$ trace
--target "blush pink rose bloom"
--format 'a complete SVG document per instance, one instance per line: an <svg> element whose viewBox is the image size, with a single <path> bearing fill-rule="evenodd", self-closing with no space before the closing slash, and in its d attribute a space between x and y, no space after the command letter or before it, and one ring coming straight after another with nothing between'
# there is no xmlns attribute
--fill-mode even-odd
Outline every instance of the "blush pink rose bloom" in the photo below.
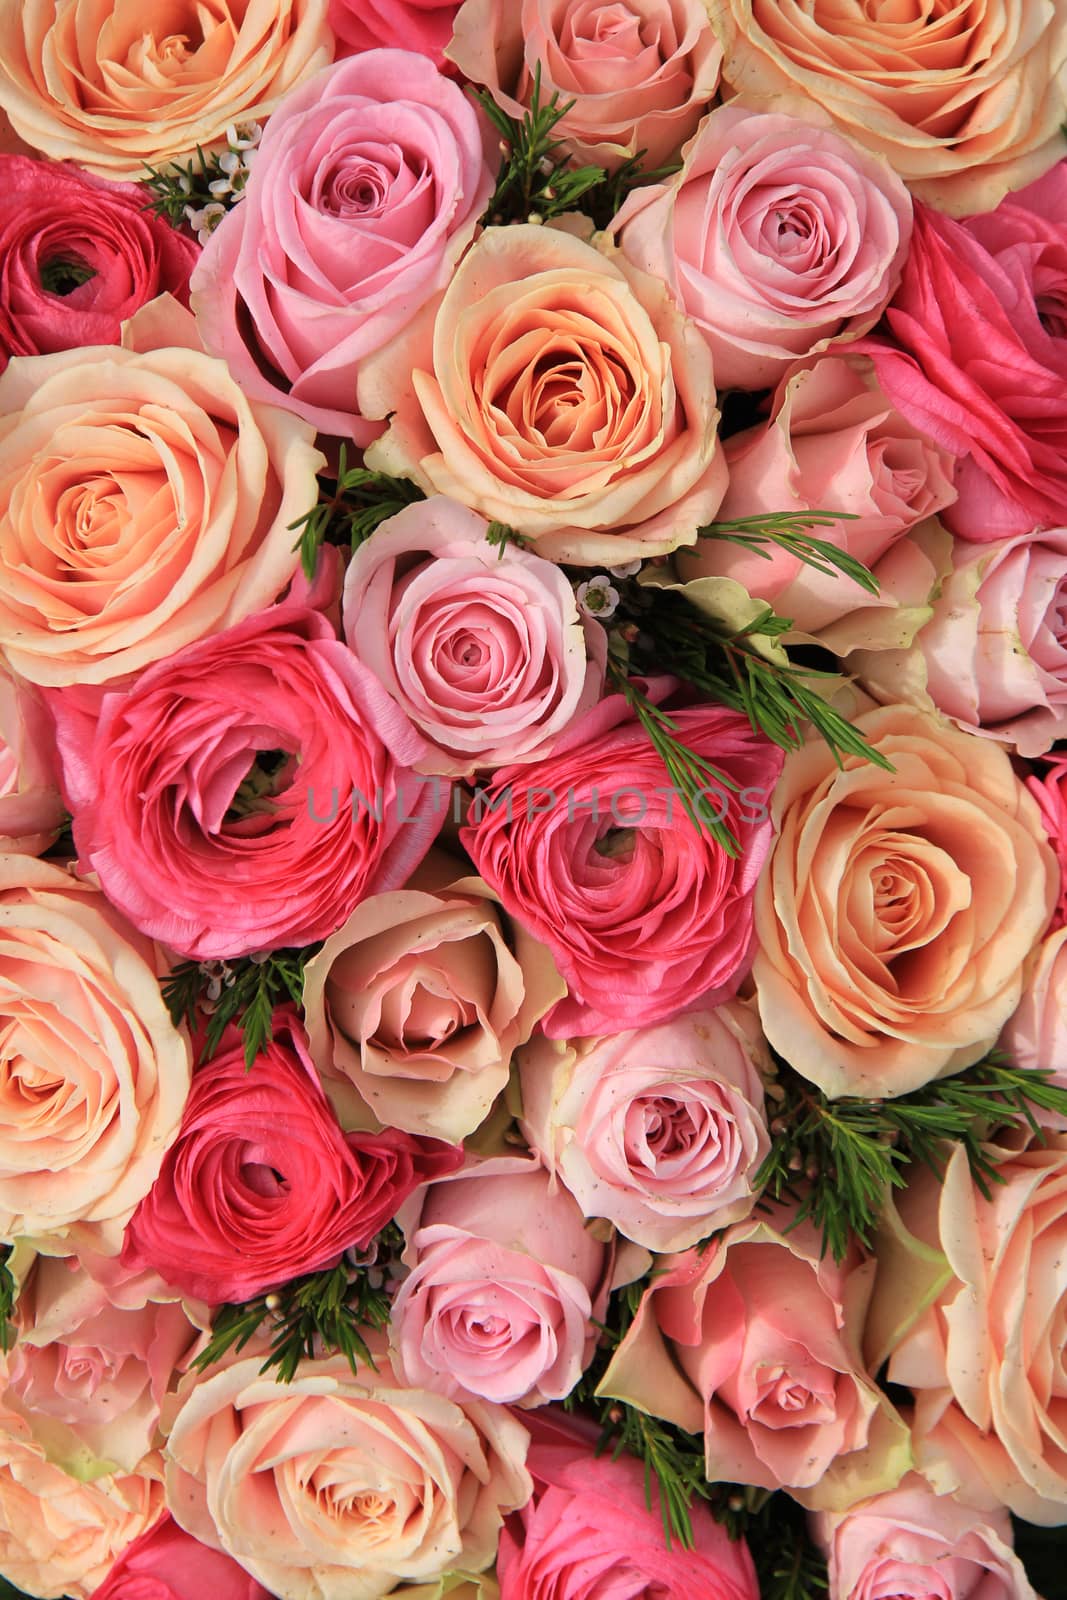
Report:
<svg viewBox="0 0 1067 1600"><path fill-rule="evenodd" d="M716 1236L705 1249L663 1259L598 1390L705 1437L707 1478L784 1489L807 1507L840 1509L863 1495L894 1487L909 1464L908 1431L865 1368L860 1349L864 1316L874 1281L875 1261L835 1263L810 1223L793 1228L784 1212L773 1220L749 1219Z"/></svg>
<svg viewBox="0 0 1067 1600"><path fill-rule="evenodd" d="M100 1587L94 1590L90 1600L207 1600L272 1600L267 1590L228 1556L189 1537L169 1515L165 1515L123 1551Z"/></svg>
<svg viewBox="0 0 1067 1600"><path fill-rule="evenodd" d="M465 0L456 18L454 37L446 53L467 77L487 87L497 105L520 122L531 100L538 71L542 106L554 95L568 108L554 131L579 164L588 162L613 170L640 153L644 167L653 168L668 162L694 130L718 88L722 52L701 0L497 0Z"/></svg>
<svg viewBox="0 0 1067 1600"><path fill-rule="evenodd" d="M104 1476L82 1482L47 1460L23 1419L7 1410L0 1412L0 1569L9 1582L44 1600L87 1600L108 1575L117 1556L164 1514L164 1496L158 1457L148 1457L138 1472Z"/></svg>
<svg viewBox="0 0 1067 1600"><path fill-rule="evenodd" d="M342 57L380 47L388 47L418 52L427 56L441 69L445 66L444 52L452 34L453 22L460 0L330 0L328 19L337 41L337 56Z"/></svg>
<svg viewBox="0 0 1067 1600"><path fill-rule="evenodd" d="M208 1326L205 1306L193 1312L164 1291L161 1300L135 1291L123 1294L121 1304L74 1259L38 1256L23 1277L14 1313L17 1341L7 1361L2 1403L23 1417L48 1459L82 1480L110 1472L133 1472L159 1441L161 1406L193 1354L202 1328Z"/></svg>
<svg viewBox="0 0 1067 1600"><path fill-rule="evenodd" d="M717 1229L746 1217L757 1200L752 1181L770 1146L763 1109L762 1073L771 1063L753 1012L744 1003L728 1001L715 1010L691 1012L665 1023L600 1039L556 1042L538 1036L518 1054L522 1107L520 1126L532 1149L570 1192L586 1216L607 1218L629 1240L657 1252L684 1250Z"/></svg>
<svg viewBox="0 0 1067 1600"><path fill-rule="evenodd" d="M497 550L488 541L486 520L442 496L410 506L385 522L354 554L346 574L343 605L344 635L355 655L375 676L430 747L415 766L423 772L469 777L476 769L535 760L544 755L573 720L597 703L603 686L606 642L602 627L579 614L569 579L553 564L512 544Z"/></svg>
<svg viewBox="0 0 1067 1600"><path fill-rule="evenodd" d="M501 1600L595 1600L599 1597L657 1596L657 1600L759 1600L758 1582L745 1539L732 1540L704 1507L693 1506L691 1546L667 1543L656 1489L648 1500L643 1467L631 1457L597 1453L599 1430L575 1418L542 1411L529 1419L532 1438L527 1464L535 1483L535 1494L521 1512L507 1520L502 1532L498 1562Z"/></svg>
<svg viewBox="0 0 1067 1600"><path fill-rule="evenodd" d="M591 1359L610 1291L614 1252L587 1230L582 1212L568 1193L552 1183L546 1171L523 1158L495 1158L429 1187L400 1216L409 1243L405 1258L413 1267L394 1299L390 1331L394 1363L406 1382L456 1398L473 1395L503 1404L536 1406L568 1396Z"/></svg>
<svg viewBox="0 0 1067 1600"><path fill-rule="evenodd" d="M737 793L714 792L718 808L741 848L733 858L709 835L692 824L662 762L621 696L614 694L575 725L550 757L534 766L502 768L472 803L461 841L508 912L550 949L571 991L552 1011L543 1028L553 1038L599 1035L659 1022L699 1004L706 1009L733 994L747 967L752 947L752 893L772 838L767 805L781 769L782 752L752 731L746 717L716 705L704 705L669 711L681 740L738 784ZM670 689L673 680L656 680L655 697Z"/></svg>
<svg viewBox="0 0 1067 1600"><path fill-rule="evenodd" d="M305 967L302 1002L312 1057L343 1123L358 1125L360 1107L366 1106L386 1125L458 1143L482 1123L508 1081L512 1052L529 1038L539 1020L567 991L548 951L506 915L488 887L441 853L431 852L406 889L366 899Z"/></svg>
<svg viewBox="0 0 1067 1600"><path fill-rule="evenodd" d="M167 1495L174 1519L204 1544L228 1553L275 1594L291 1600L380 1600L404 1581L432 1581L449 1571L476 1573L492 1567L503 1517L526 1503L533 1485L523 1464L529 1443L525 1428L503 1408L472 1400L459 1404L435 1393L404 1385L390 1371L382 1335L366 1333L378 1370L362 1363L354 1374L343 1356L301 1363L292 1382L282 1383L260 1375L261 1355L245 1358L186 1385L167 1444Z"/></svg>
<svg viewBox="0 0 1067 1600"><path fill-rule="evenodd" d="M52 720L36 688L0 667L0 846L5 852L39 855L52 844L67 814L59 791L59 765Z"/></svg>
<svg viewBox="0 0 1067 1600"><path fill-rule="evenodd" d="M189 647L143 673L130 689L105 692L95 717L84 713L75 694L53 695L65 782L80 858L98 874L105 891L136 925L186 955L201 960L311 943L335 931L365 895L400 885L424 854L444 819L444 809L390 754L408 762L422 751L421 742L368 672L338 640L324 616L295 603L269 609L220 635Z"/></svg>
<svg viewBox="0 0 1067 1600"><path fill-rule="evenodd" d="M918 1474L909 1474L895 1490L864 1501L844 1513L819 1513L813 1520L813 1535L828 1559L829 1600L957 1600L1038 1600L1021 1562L1012 1549L1011 1521L1004 1510L979 1511L952 1495L936 1495Z"/></svg>
<svg viewBox="0 0 1067 1600"><path fill-rule="evenodd" d="M758 943L753 973L764 1031L772 1046L828 1095L896 1096L968 1065L987 1052L1020 1000L1026 962L1046 930L1059 890L1059 873L1035 804L1000 747L903 704L863 713L853 725L894 770L888 773L863 757L845 756L839 769L825 744L813 742L788 758L771 809L779 833L756 891L755 924Z"/></svg>
<svg viewBox="0 0 1067 1600"><path fill-rule="evenodd" d="M1056 925L1067 923L1067 780L1067 757L1051 757L1039 774L1032 774L1026 781L1027 787L1038 803L1042 822L1056 855L1061 875L1059 900L1056 912Z"/></svg>
<svg viewBox="0 0 1067 1600"><path fill-rule="evenodd" d="M164 970L154 946L131 928L96 888L51 864L23 856L1 856L0 861L0 1008L5 1020L6 1045L0 1076L0 1238L62 1234L84 1222L106 1225L114 1235L154 1182L168 1147L176 1137L191 1078L191 1051L185 1032L175 1029L160 994L159 975Z"/></svg>
<svg viewBox="0 0 1067 1600"><path fill-rule="evenodd" d="M1000 1035L999 1046L1017 1066L1027 1069L1044 1069L1054 1074L1050 1082L1067 1091L1067 931L1067 926L1059 925L1040 945L1035 960L1028 969L1020 1003ZM1032 1105L1032 1112L1039 1125L1067 1130L1067 1116Z"/></svg>
<svg viewBox="0 0 1067 1600"><path fill-rule="evenodd" d="M871 568L914 526L954 500L953 457L915 430L893 408L877 384L869 359L831 353L786 372L772 401L769 421L732 436L724 446L731 479L718 516L724 520L806 510L842 511L855 520L833 522L812 531ZM720 576L735 579L806 633L815 633L855 610L895 604L889 595L873 596L838 570L824 574L770 544L758 555L730 542L708 539L678 556L682 577Z"/></svg>
<svg viewBox="0 0 1067 1600"><path fill-rule="evenodd" d="M911 423L957 456L957 502L945 512L944 522L957 535L983 543L1067 522L1067 345L1056 305L1062 306L1066 241L1067 169L1056 168L1058 220L1041 222L1046 202L1029 209L1029 220L1047 236L1041 243L1023 244L1009 222L1021 197L1004 205L1004 249L1000 243L1001 210L983 227L980 218L961 223L917 205L912 246L899 289L886 315L890 340L873 340L865 347L875 360L879 381L894 404ZM1060 287L1049 314L1042 259L1053 253Z"/></svg>
<svg viewBox="0 0 1067 1600"><path fill-rule="evenodd" d="M869 692L884 702L908 701L941 711L960 727L1004 743L1026 759L1040 756L1067 733L1067 527L978 544L956 539L949 572L943 577L929 617L907 650L858 654L849 662Z"/></svg>
<svg viewBox="0 0 1067 1600"><path fill-rule="evenodd" d="M390 418L388 430L366 453L368 467L415 479L426 491L443 494L520 532L538 554L560 562L618 564L675 549L714 516L725 487L711 359L697 329L672 305L665 284L640 272L606 244L597 249L560 225L489 227L460 264L435 311L359 371L359 406L366 417Z"/></svg>
<svg viewBox="0 0 1067 1600"><path fill-rule="evenodd" d="M205 7L196 0L175 0L164 13L150 15L130 10L123 0L0 0L0 101L17 133L33 148L58 161L71 161L103 177L143 182L146 163L156 166L196 157L197 148L222 144L228 126L264 117L305 78L332 58L333 39L326 20L327 0L269 0L257 6L244 0L225 9Z"/></svg>
<svg viewBox="0 0 1067 1600"><path fill-rule="evenodd" d="M879 1254L879 1275L869 1331L869 1354L879 1364L889 1355L888 1379L911 1388L916 1398L912 1431L916 1465L938 1493L957 1493L980 1508L1004 1507L1031 1522L1057 1527L1067 1518L1067 1479L1062 1424L1067 1388L1063 1362L1064 1328L1067 1306L1062 1267L1067 1247L1067 1133L1056 1132L1018 1152L1002 1151L988 1199L978 1190L961 1144L952 1145L942 1182L931 1171L917 1169L887 1218L892 1245Z"/></svg>
<svg viewBox="0 0 1067 1600"><path fill-rule="evenodd" d="M754 111L730 104L711 111L687 148L681 171L665 183L635 187L611 225L626 256L639 267L667 282L676 301L699 326L712 352L718 388L760 389L776 382L789 362L824 349L831 340L852 339L872 328L896 290L910 241L912 205L904 185L885 163L860 151L834 131L787 115Z"/></svg>
<svg viewBox="0 0 1067 1600"><path fill-rule="evenodd" d="M248 402L224 364L191 347L143 349L96 347L13 360L0 380L0 650L18 674L41 685L96 684L126 677L207 634L217 632L273 602L299 571L291 524L317 502L317 472L323 463L308 425L282 411ZM127 336L156 346L156 339L185 337L192 319L174 302L153 302L127 327Z"/></svg>
<svg viewBox="0 0 1067 1600"><path fill-rule="evenodd" d="M321 431L350 438L363 448L383 430L362 417L355 398L360 364L401 332L425 303L448 283L457 260L471 241L495 181L483 148L483 125L470 98L423 57L406 50L373 50L334 64L289 96L267 125L241 203L230 210L208 240L192 280L192 303L207 347L223 357L249 395L289 408Z"/></svg>

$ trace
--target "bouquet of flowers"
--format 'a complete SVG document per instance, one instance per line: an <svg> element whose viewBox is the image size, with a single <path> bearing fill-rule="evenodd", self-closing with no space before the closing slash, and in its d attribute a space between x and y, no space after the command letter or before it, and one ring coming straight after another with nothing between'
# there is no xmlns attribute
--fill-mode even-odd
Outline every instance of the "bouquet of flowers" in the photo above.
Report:
<svg viewBox="0 0 1067 1600"><path fill-rule="evenodd" d="M880 4L843 0L0 0L0 1572L16 1593L90 1600L1029 1600L1063 1580L1039 1532L1067 1522L1067 145L1067 1Z"/></svg>

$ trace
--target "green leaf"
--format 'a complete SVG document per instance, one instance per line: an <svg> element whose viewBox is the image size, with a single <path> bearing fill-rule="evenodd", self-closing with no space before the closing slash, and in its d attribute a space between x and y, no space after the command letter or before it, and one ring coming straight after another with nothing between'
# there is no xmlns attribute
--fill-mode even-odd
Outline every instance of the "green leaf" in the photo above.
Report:
<svg viewBox="0 0 1067 1600"><path fill-rule="evenodd" d="M335 479L320 477L320 498L313 507L289 525L289 531L300 532L293 548L299 550L303 572L309 581L313 579L322 545L327 541L354 550L372 534L382 522L425 497L422 491L413 481L370 471L362 466L348 467L346 446L343 442L339 449L338 471Z"/></svg>
<svg viewBox="0 0 1067 1600"><path fill-rule="evenodd" d="M242 1033L245 1064L250 1069L271 1040L274 1009L288 1001L301 1004L304 966L321 947L320 943L303 947L273 951L260 959L244 957L228 962L182 962L163 980L162 993L175 1026L185 1022L194 1031L207 1018L199 1060L206 1061L215 1054L228 1025L235 1024Z"/></svg>
<svg viewBox="0 0 1067 1600"><path fill-rule="evenodd" d="M771 559L771 552L763 547L770 545L780 548L805 564L826 575L844 574L873 595L879 594L879 584L869 569L849 553L830 542L812 535L808 530L814 527L832 526L837 521L858 520L854 514L819 510L796 513L770 513L757 516L719 521L701 527L696 534L699 539L732 542L765 559Z"/></svg>

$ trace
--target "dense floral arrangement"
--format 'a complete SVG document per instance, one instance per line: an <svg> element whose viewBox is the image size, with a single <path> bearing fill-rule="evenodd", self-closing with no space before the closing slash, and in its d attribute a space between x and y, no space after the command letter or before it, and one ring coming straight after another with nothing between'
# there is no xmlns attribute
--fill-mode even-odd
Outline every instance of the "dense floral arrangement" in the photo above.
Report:
<svg viewBox="0 0 1067 1600"><path fill-rule="evenodd" d="M1041 1529L1067 1524L1067 120L1067 0L906 5L809 0L0 0L0 1589L90 1600L1036 1600Z"/></svg>

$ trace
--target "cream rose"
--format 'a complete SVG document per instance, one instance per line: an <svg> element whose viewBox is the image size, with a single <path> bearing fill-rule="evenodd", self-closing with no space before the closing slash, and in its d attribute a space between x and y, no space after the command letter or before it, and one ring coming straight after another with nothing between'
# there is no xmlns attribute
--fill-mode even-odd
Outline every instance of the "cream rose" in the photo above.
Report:
<svg viewBox="0 0 1067 1600"><path fill-rule="evenodd" d="M224 140L227 126L265 117L288 91L332 58L333 38L327 23L327 0L231 0L225 5L182 0L154 13L132 0L0 0L0 101L17 133L32 147L57 160L69 160L106 178L142 182L146 167L194 156L198 147Z"/></svg>
<svg viewBox="0 0 1067 1600"><path fill-rule="evenodd" d="M457 269L434 318L360 367L358 398L364 417L391 418L388 431L365 453L368 466L417 479L422 484L520 532L539 555L563 562L614 564L673 550L714 516L726 485L710 354L696 329L672 305L665 285L559 227L520 225L487 229Z"/></svg>
<svg viewBox="0 0 1067 1600"><path fill-rule="evenodd" d="M863 757L844 756L842 770L820 741L787 758L771 807L779 833L755 894L757 954L753 970L764 1032L795 1068L830 1095L895 1096L972 1063L990 1047L1021 996L1024 964L1048 925L1059 887L1059 873L1034 803L1002 749L904 705L867 712L854 720L855 728L895 770L887 772Z"/></svg>
<svg viewBox="0 0 1067 1600"><path fill-rule="evenodd" d="M12 361L0 381L0 650L19 674L38 684L103 683L135 672L207 634L220 631L274 601L299 569L290 524L316 503L320 456L309 424L272 407L248 402L223 363L185 346L144 350L92 347ZM169 311L158 303L129 326L152 343ZM192 319L173 305L183 333Z"/></svg>
<svg viewBox="0 0 1067 1600"><path fill-rule="evenodd" d="M173 1026L160 993L154 946L131 928L99 891L52 864L20 856L0 856L0 1238L55 1235L83 1221L121 1226L154 1182L167 1149L176 1136L192 1076L188 1038Z"/></svg>
<svg viewBox="0 0 1067 1600"><path fill-rule="evenodd" d="M409 889L366 898L305 968L303 1002L312 1056L343 1123L352 1120L350 1101L352 1088L383 1124L457 1143L481 1124L507 1081L512 1051L529 1038L537 1022L567 990L548 951L505 914L495 896L478 877L456 877L457 865L436 852L420 869Z"/></svg>
<svg viewBox="0 0 1067 1600"><path fill-rule="evenodd" d="M203 1543L227 1552L283 1600L380 1600L405 1580L430 1583L446 1572L476 1573L492 1566L503 1516L525 1504L533 1488L524 1464L528 1432L503 1408L473 1400L460 1405L437 1394L403 1386L391 1375L381 1339L369 1336L379 1371L362 1364L354 1375L344 1357L301 1363L291 1384L260 1376L261 1355L244 1359L186 1387L167 1444L167 1497L174 1519Z"/></svg>
<svg viewBox="0 0 1067 1600"><path fill-rule="evenodd" d="M726 52L722 78L734 93L781 103L819 103L851 139L886 157L923 201L958 215L992 209L1007 191L1020 188L1061 156L1067 53L1067 9L1062 0L1029 0L1016 4L979 0L969 6L885 6L849 0L705 0Z"/></svg>
<svg viewBox="0 0 1067 1600"><path fill-rule="evenodd" d="M0 847L12 852L40 854L53 843L65 817L65 809L59 790L59 771L54 732L50 718L36 689L0 667Z"/></svg>

